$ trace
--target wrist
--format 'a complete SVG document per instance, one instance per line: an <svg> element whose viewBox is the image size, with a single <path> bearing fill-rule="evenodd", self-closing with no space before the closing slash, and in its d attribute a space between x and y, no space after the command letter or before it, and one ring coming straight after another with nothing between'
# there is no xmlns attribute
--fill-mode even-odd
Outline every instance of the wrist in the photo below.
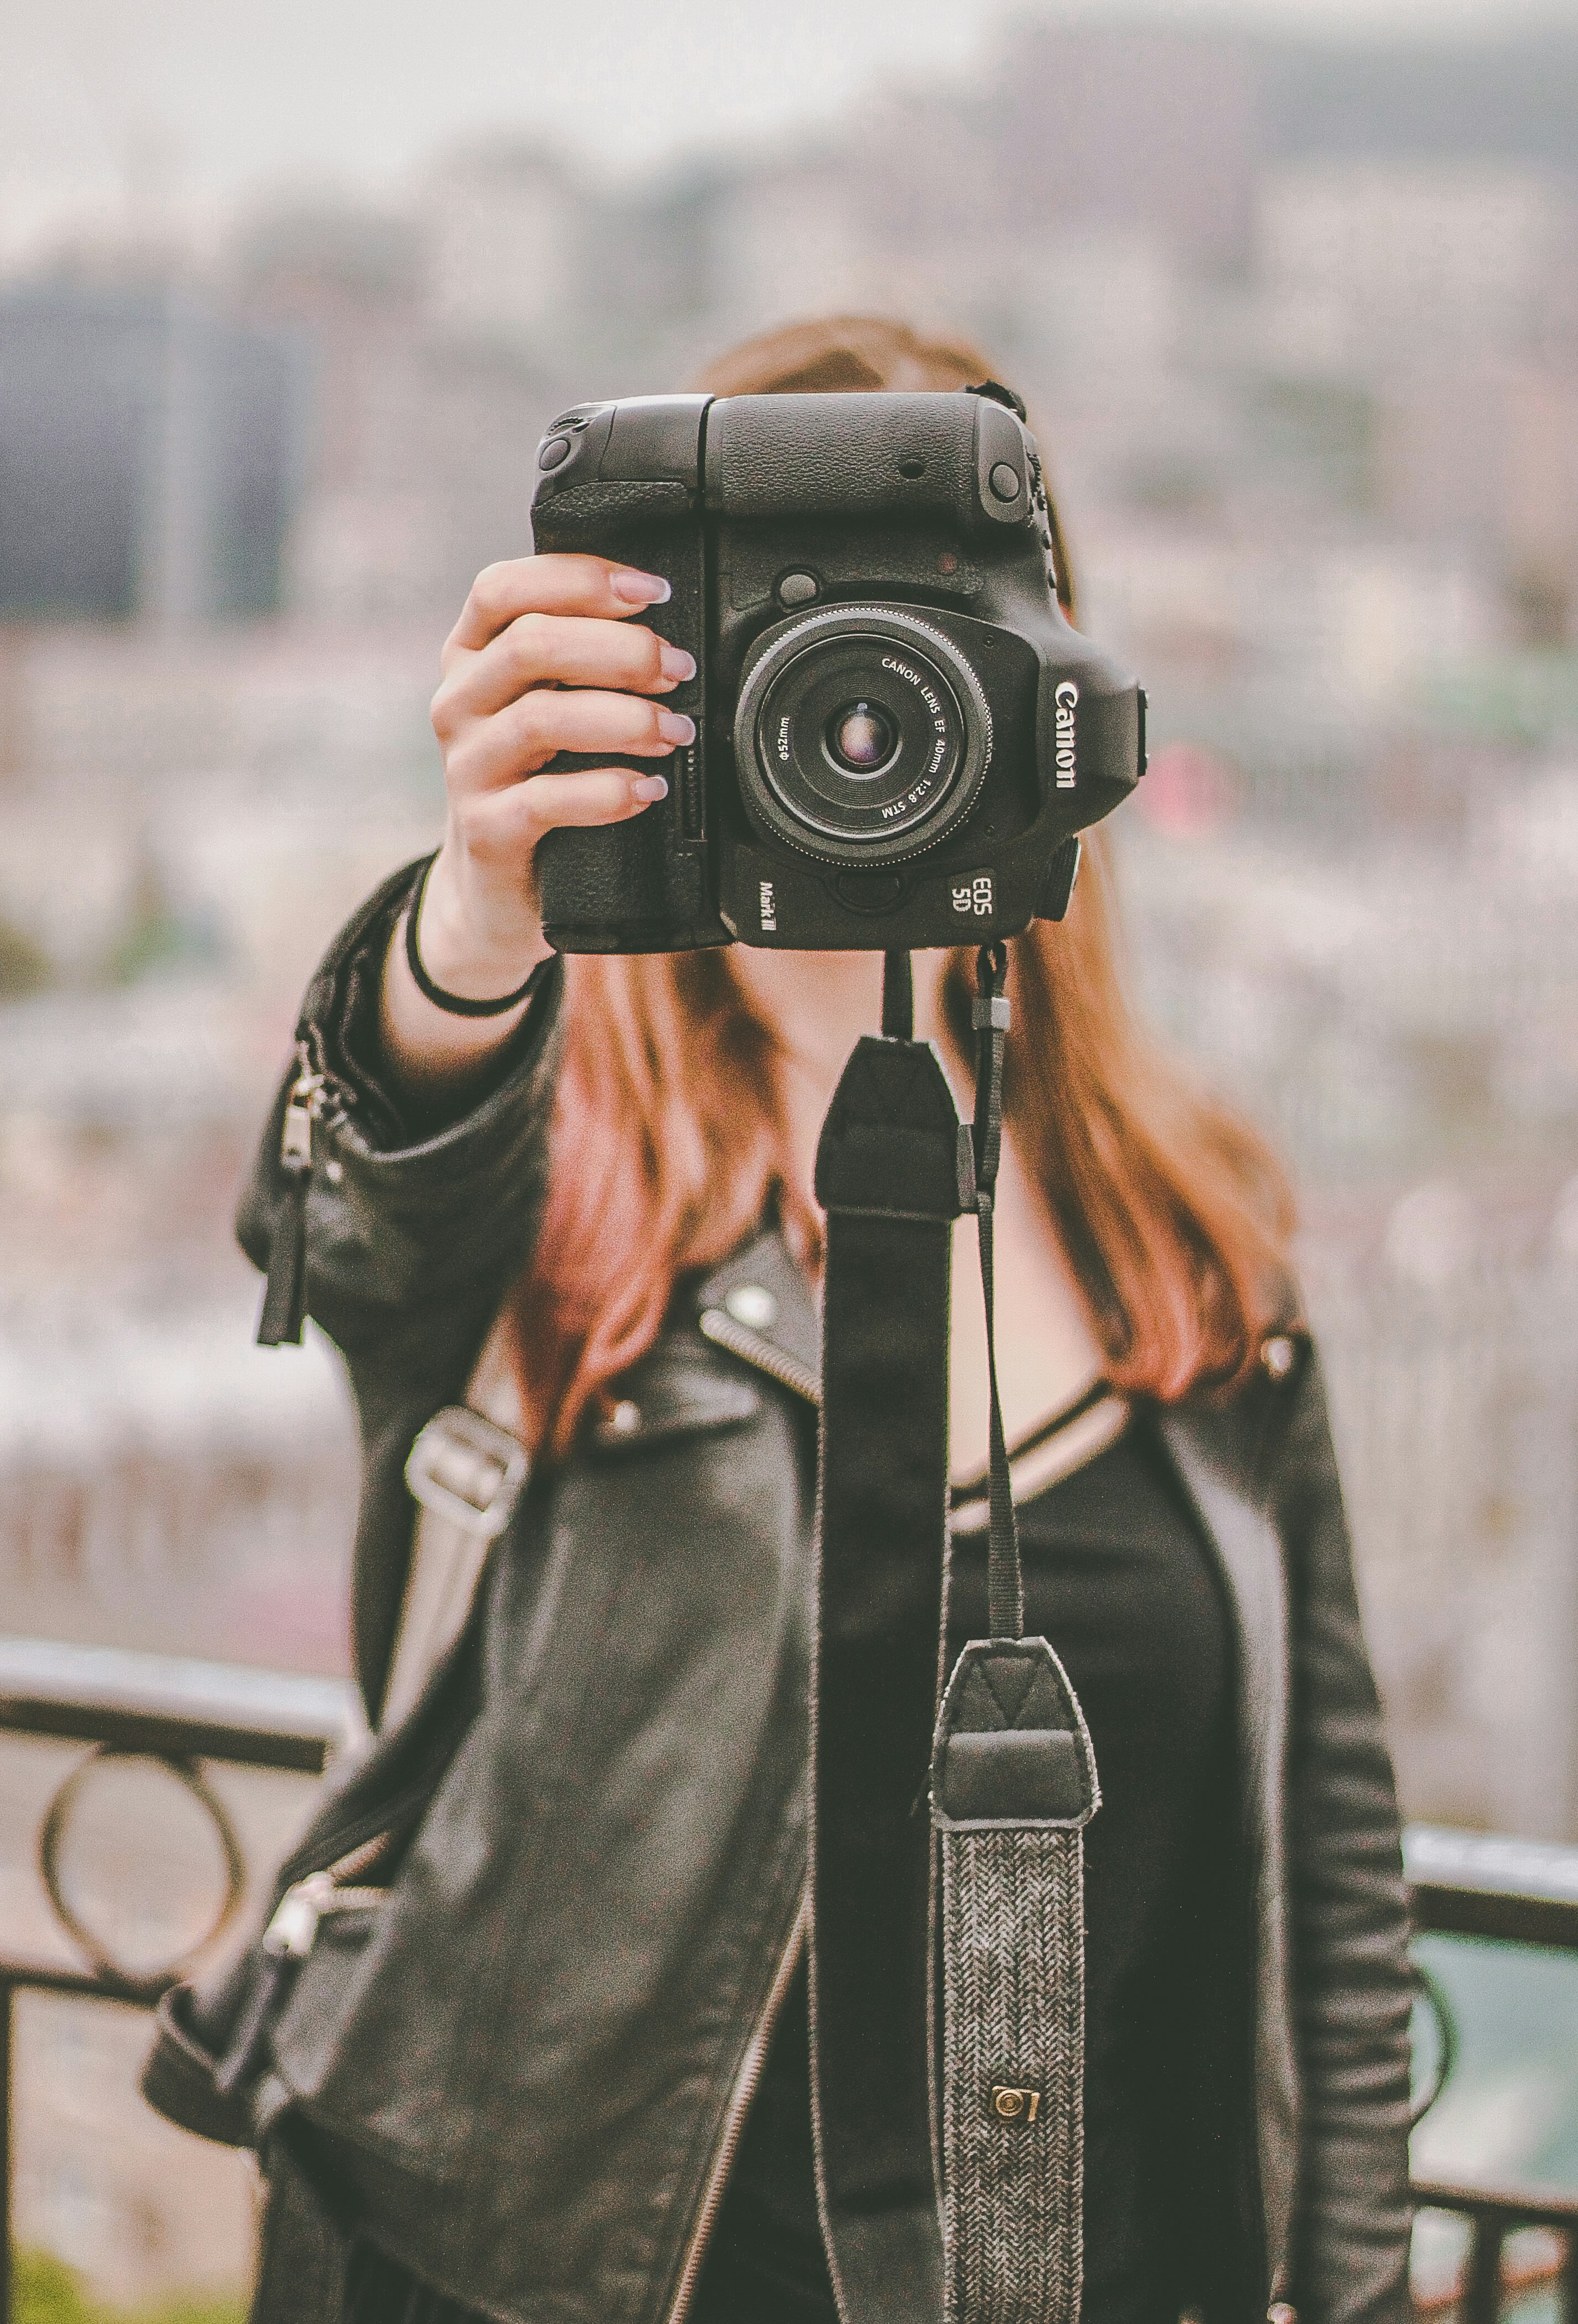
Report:
<svg viewBox="0 0 1578 2324"><path fill-rule="evenodd" d="M476 881L457 878L447 850L438 854L417 900L418 918L413 934L422 965L431 982L460 998L487 1001L516 990L551 950L542 935L540 923L521 895L489 897L476 893Z"/></svg>

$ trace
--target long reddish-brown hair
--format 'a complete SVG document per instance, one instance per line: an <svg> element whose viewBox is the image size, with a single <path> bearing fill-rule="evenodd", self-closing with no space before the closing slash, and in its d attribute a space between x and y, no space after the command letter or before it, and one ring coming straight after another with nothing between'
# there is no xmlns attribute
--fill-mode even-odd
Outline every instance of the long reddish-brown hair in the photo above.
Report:
<svg viewBox="0 0 1578 2324"><path fill-rule="evenodd" d="M772 1212L808 1271L821 1258L821 1217L790 1174L778 1038L747 998L724 949L668 955L567 957L563 1060L553 1122L548 1210L532 1263L512 1295L509 1318L530 1432L544 1451L561 1455L584 1416L655 1341L681 1276L718 1263ZM1062 925L1035 924L1010 945L1014 1029L1005 1077L1005 1115L1021 1157L1041 1186L1116 1387L1170 1403L1200 1386L1232 1387L1249 1369L1283 1298L1293 1207L1281 1167L1253 1131L1190 1083L1137 1024L1122 988L1107 851L1097 835ZM991 367L974 348L876 318L841 318L796 326L746 344L715 362L700 383L716 393L955 388L988 378ZM946 1038L966 1056L974 953L961 948L945 964ZM1073 607L1062 541L1055 552L1060 595Z"/></svg>

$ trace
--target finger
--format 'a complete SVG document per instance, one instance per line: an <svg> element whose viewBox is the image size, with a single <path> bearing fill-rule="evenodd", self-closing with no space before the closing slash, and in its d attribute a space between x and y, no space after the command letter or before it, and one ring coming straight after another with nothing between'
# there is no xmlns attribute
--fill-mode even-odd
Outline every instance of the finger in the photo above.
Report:
<svg viewBox="0 0 1578 2324"><path fill-rule="evenodd" d="M547 831L566 826L594 827L632 819L667 794L669 784L662 774L633 775L627 770L604 768L536 776L503 789L480 794L465 802L460 813L466 850L482 861L527 857Z"/></svg>
<svg viewBox="0 0 1578 2324"><path fill-rule="evenodd" d="M455 656L448 664L433 702L433 720L440 734L466 715L489 715L535 686L603 687L639 693L665 693L696 674L695 659L684 649L665 643L643 625L626 627L604 620L533 613L519 617L479 651Z"/></svg>
<svg viewBox="0 0 1578 2324"><path fill-rule="evenodd" d="M659 758L695 741L695 721L639 696L588 691L537 690L490 717L471 722L448 752L446 774L452 793L460 796L531 777L560 752Z"/></svg>
<svg viewBox="0 0 1578 2324"><path fill-rule="evenodd" d="M477 576L446 649L478 650L512 622L528 613L551 613L617 620L669 599L671 586L664 577L590 555L545 554L503 561L488 567Z"/></svg>

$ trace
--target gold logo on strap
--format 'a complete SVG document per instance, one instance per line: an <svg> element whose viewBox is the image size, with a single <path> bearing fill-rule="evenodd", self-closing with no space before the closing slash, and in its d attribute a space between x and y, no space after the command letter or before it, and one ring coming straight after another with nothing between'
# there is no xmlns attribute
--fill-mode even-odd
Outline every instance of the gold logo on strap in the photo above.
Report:
<svg viewBox="0 0 1578 2324"><path fill-rule="evenodd" d="M1038 2118L1042 2094L1038 2090L1008 2086L993 2086L990 2090L988 2102L991 2114L1001 2121L1026 2125L1034 2124Z"/></svg>

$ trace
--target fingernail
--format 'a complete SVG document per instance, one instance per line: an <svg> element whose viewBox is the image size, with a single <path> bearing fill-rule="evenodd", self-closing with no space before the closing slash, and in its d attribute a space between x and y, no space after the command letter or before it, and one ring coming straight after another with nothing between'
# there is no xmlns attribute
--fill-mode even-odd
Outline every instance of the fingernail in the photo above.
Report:
<svg viewBox="0 0 1578 2324"><path fill-rule="evenodd" d="M695 677L697 670L696 658L684 649L663 643L660 647L660 661L662 674L666 678L678 682L686 681Z"/></svg>
<svg viewBox="0 0 1578 2324"><path fill-rule="evenodd" d="M655 802L666 797L669 788L667 779L660 775L648 775L634 779L631 786L632 797L642 805Z"/></svg>
<svg viewBox="0 0 1578 2324"><path fill-rule="evenodd" d="M671 595L671 586L668 580L635 568L617 568L610 575L610 586L614 594L626 603L637 605L647 605L667 603Z"/></svg>
<svg viewBox="0 0 1578 2324"><path fill-rule="evenodd" d="M659 732L664 740L678 744L689 744L695 741L697 731L695 721L687 715L660 709L657 719Z"/></svg>

